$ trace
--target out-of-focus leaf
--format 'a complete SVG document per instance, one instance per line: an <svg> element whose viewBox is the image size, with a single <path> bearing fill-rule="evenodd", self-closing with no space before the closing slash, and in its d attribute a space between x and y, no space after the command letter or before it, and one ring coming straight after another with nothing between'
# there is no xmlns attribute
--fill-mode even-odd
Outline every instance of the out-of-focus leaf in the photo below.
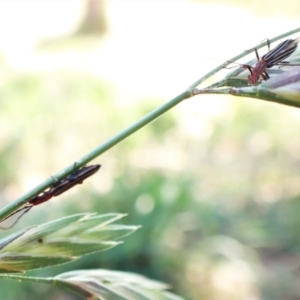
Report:
<svg viewBox="0 0 300 300"><path fill-rule="evenodd" d="M258 86L260 91L264 91L272 93L278 96L283 97L289 100L291 100L300 105L300 66L298 67L294 67L290 70L285 72L280 76L264 82Z"/></svg>
<svg viewBox="0 0 300 300"><path fill-rule="evenodd" d="M8 253L6 254L0 255L0 259L1 263L0 268L0 273L19 273L25 270L33 269L43 267L66 263L77 258L75 257L57 257L49 255L47 256L42 256L22 255L18 253Z"/></svg>
<svg viewBox="0 0 300 300"><path fill-rule="evenodd" d="M295 67L292 70L286 71L279 76L274 77L267 80L258 85L240 88L231 88L229 92L230 94L238 96L250 97L279 103L300 108L300 67Z"/></svg>
<svg viewBox="0 0 300 300"><path fill-rule="evenodd" d="M31 229L33 227L29 227L27 228L22 230L9 236L5 238L1 239L0 244L0 250L2 249L9 244L14 240L18 238L22 235L27 231Z"/></svg>
<svg viewBox="0 0 300 300"><path fill-rule="evenodd" d="M139 275L131 273L103 270L83 270L81 271L74 271L61 274L54 278L57 284L62 287L66 288L77 294L84 295L88 295L90 299L113 300L153 300L157 299L164 300L182 300L182 298L167 291L168 286L167 285L157 281L151 280Z"/></svg>
<svg viewBox="0 0 300 300"><path fill-rule="evenodd" d="M109 249L117 245L122 242L116 240L133 232L139 228L139 226L110 225L111 223L123 217L125 214L109 214L105 215L83 214L77 214L37 226L26 229L7 237L0 242L3 246L0 250L0 272L8 273L11 272L22 272L31 269L44 267L63 263L77 259L79 256Z"/></svg>

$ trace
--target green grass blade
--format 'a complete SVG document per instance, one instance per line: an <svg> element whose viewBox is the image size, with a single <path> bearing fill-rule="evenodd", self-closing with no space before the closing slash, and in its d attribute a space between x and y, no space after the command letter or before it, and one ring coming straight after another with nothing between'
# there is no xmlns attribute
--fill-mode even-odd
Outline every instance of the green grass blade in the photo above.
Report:
<svg viewBox="0 0 300 300"><path fill-rule="evenodd" d="M27 270L65 263L79 258L80 256L109 249L121 243L119 239L136 231L140 226L125 226L111 223L123 217L125 214L109 214L105 215L85 214L77 214L54 221L26 229L7 237L0 242L4 246L0 250L0 272L8 273L11 272L23 272Z"/></svg>
<svg viewBox="0 0 300 300"><path fill-rule="evenodd" d="M115 300L153 300L157 299L162 300L182 300L182 298L167 291L168 286L167 285L157 281L151 280L139 275L131 273L121 272L106 270L84 270L80 271L76 271L64 273L55 277L56 283L60 286L67 288L75 293L79 289L85 291L96 299Z"/></svg>

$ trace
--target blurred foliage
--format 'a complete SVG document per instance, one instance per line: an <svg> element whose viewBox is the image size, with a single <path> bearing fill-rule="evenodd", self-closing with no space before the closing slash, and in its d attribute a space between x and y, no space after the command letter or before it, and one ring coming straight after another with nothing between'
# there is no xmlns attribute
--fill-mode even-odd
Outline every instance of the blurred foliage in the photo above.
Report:
<svg viewBox="0 0 300 300"><path fill-rule="evenodd" d="M88 0L86 1L85 2L85 14L83 19L77 31L77 34L88 35L92 34L101 35L105 33L107 29L107 24L105 7L106 5L106 0Z"/></svg>
<svg viewBox="0 0 300 300"><path fill-rule="evenodd" d="M300 276L298 260L300 253L299 223L300 203L300 145L298 139L300 135L300 110L249 99L234 99L232 103L229 97L198 96L184 103L113 148L92 163L102 163L101 170L81 186L76 187L67 193L31 210L11 231L0 231L1 237L19 228L48 221L74 213L84 212L111 213L128 213L128 217L123 219L124 224L142 225L141 229L126 239L124 244L106 252L93 254L66 265L28 272L28 275L51 276L76 269L101 268L134 272L171 284L174 292L188 299L299 299L298 283ZM4 58L0 57L0 195L2 206L23 194L47 177L57 172L167 100L148 98L133 99L113 84L81 70L32 71L20 72L6 65ZM55 287L6 280L0 282L1 295L7 300L24 299L76 299ZM225 102L228 108L209 118L209 105L218 106ZM283 8L273 4L272 9Z"/></svg>
<svg viewBox="0 0 300 300"><path fill-rule="evenodd" d="M116 212L130 214L122 221L128 224L143 225L141 229L126 239L125 243L107 252L94 254L67 265L29 272L29 275L51 276L62 272L76 269L101 268L134 272L171 284L175 292L189 299L242 299L248 297L268 299L297 299L298 288L300 241L298 234L300 205L299 189L299 143L300 123L296 109L259 102L246 101L232 104L229 110L207 121L208 133L204 136L191 136L183 129L186 117L197 126L197 120L194 114L186 115L178 108L159 119L94 161L103 164L101 171L80 186L52 201L34 209L21 220L15 228L43 222L72 213L96 211L100 213ZM83 154L156 106L160 99L142 99L138 102L126 104L126 112L115 97L110 85L88 74L61 73L49 74L19 74L7 69L8 75L0 83L2 128L1 141L1 188L2 204L26 191L27 181L35 174L41 180L74 161ZM58 299L74 299L55 288L8 281L1 281L1 293L8 299ZM194 105L199 99L190 100L190 105Z"/></svg>

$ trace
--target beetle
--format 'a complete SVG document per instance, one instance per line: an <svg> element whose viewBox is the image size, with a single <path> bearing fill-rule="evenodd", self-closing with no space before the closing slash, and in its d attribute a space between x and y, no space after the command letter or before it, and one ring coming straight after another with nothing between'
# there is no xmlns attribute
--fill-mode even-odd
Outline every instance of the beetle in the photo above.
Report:
<svg viewBox="0 0 300 300"><path fill-rule="evenodd" d="M20 208L13 212L9 215L0 221L1 222L11 217L19 212L23 212L22 213L11 226L7 227L0 227L0 228L4 229L8 229L13 227L25 213L26 213L34 206L36 206L49 200L53 197L59 196L60 195L73 187L78 184L82 184L84 180L91 176L95 173L100 169L101 165L97 164L95 165L85 166L75 171L69 175L65 178L57 181L47 190L37 195L31 199ZM76 167L76 162L75 165Z"/></svg>
<svg viewBox="0 0 300 300"><path fill-rule="evenodd" d="M34 198L28 201L28 204L32 204L34 206L40 204L49 200L53 197L60 195L74 186L78 184L82 184L85 179L91 176L99 170L101 166L101 165L96 164L98 165L92 165L83 167L78 170L75 171L69 175L64 179L60 180L56 182L51 186L49 190L45 191L40 195L35 196Z"/></svg>
<svg viewBox="0 0 300 300"><path fill-rule="evenodd" d="M264 55L260 58L258 52L256 48L254 50L256 55L257 61L255 66L251 66L243 64L241 66L249 70L250 74L248 77L248 85L255 85L261 77L264 80L268 80L269 76L266 69L273 67L275 65L292 65L287 62L283 61L288 57L295 51L300 40L300 37L299 37L295 39L288 39L282 42L274 48L275 49L270 50L270 42L268 39L267 42L269 52Z"/></svg>
<svg viewBox="0 0 300 300"><path fill-rule="evenodd" d="M53 196L57 196L61 194L78 184L82 184L85 179L91 176L95 173L100 169L101 165L97 164L98 165L92 165L83 167L67 176L65 179L61 180L56 183L54 183L51 189Z"/></svg>

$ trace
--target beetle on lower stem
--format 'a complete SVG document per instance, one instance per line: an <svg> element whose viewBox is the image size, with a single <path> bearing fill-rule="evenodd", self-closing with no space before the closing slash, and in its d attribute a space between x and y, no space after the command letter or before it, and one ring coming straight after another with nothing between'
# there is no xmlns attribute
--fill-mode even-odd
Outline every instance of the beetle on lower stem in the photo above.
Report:
<svg viewBox="0 0 300 300"><path fill-rule="evenodd" d="M8 229L13 227L25 213L27 213L32 207L43 203L49 200L53 197L59 196L60 195L73 187L78 184L82 184L84 180L91 176L95 173L100 169L101 165L97 164L98 165L92 165L83 167L75 171L69 175L64 179L59 180L52 185L49 189L37 195L26 203L20 208L13 212L9 215L0 221L0 223L6 220L19 212L23 212L15 221L11 226L7 227L0 227L2 229ZM76 168L76 163L74 165Z"/></svg>

